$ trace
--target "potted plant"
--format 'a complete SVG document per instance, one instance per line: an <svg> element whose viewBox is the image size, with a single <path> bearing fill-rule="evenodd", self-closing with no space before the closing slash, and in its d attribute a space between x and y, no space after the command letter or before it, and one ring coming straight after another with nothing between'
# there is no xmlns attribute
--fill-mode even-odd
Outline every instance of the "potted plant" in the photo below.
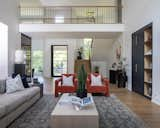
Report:
<svg viewBox="0 0 160 128"><path fill-rule="evenodd" d="M78 83L77 96L81 98L87 97L87 91L85 87L86 84L87 74L85 70L84 65L82 65L79 70L78 75Z"/></svg>
<svg viewBox="0 0 160 128"><path fill-rule="evenodd" d="M95 66L94 68L94 72L97 73L99 73L99 66Z"/></svg>

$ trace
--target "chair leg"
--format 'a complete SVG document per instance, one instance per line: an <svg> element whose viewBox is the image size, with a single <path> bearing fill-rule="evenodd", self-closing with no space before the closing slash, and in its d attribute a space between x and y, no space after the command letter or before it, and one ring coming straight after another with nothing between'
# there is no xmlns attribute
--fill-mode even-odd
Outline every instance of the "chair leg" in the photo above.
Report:
<svg viewBox="0 0 160 128"><path fill-rule="evenodd" d="M58 97L58 93L59 92L55 91L55 97Z"/></svg>
<svg viewBox="0 0 160 128"><path fill-rule="evenodd" d="M107 92L106 91L105 96L109 97L107 96L110 96L109 92Z"/></svg>

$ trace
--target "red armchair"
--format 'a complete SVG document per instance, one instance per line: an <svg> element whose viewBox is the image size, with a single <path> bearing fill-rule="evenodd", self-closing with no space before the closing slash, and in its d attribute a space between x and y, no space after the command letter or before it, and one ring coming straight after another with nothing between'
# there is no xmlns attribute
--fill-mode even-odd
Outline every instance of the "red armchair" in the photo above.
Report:
<svg viewBox="0 0 160 128"><path fill-rule="evenodd" d="M76 92L77 88L77 82L76 75L74 74L62 74L63 77L63 75L67 77L72 76L73 76L73 86L67 85L63 85L63 78L62 77L56 80L55 81L55 97L59 96L58 95L58 93L71 93Z"/></svg>
<svg viewBox="0 0 160 128"><path fill-rule="evenodd" d="M109 92L109 80L105 78L104 79L101 75L102 81L102 85L91 85L91 74L89 74L87 80L87 92L90 93L104 93L105 96L109 96L110 95ZM97 73L93 73L93 75L97 77L98 76L100 75Z"/></svg>

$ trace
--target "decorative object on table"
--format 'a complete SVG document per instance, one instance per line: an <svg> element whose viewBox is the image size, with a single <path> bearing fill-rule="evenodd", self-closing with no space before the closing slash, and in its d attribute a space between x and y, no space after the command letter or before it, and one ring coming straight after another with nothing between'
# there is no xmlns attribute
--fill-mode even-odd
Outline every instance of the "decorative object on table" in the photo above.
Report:
<svg viewBox="0 0 160 128"><path fill-rule="evenodd" d="M117 68L117 64L115 62L112 64L112 68L115 69Z"/></svg>
<svg viewBox="0 0 160 128"><path fill-rule="evenodd" d="M26 59L25 54L23 50L16 50L15 55L15 63L18 64L24 64L25 60Z"/></svg>
<svg viewBox="0 0 160 128"><path fill-rule="evenodd" d="M93 86L92 84L93 82L92 81L92 77L91 79L92 75L96 77L99 77L101 75L97 73L91 73L93 74L89 74L87 80L87 92L90 93L102 93L106 96L107 96L111 95L109 93L109 80L105 78L104 78L101 76L102 83L101 81L102 85L98 84L99 85L95 85L95 81Z"/></svg>
<svg viewBox="0 0 160 128"><path fill-rule="evenodd" d="M56 80L55 81L55 97L57 97L59 93L75 93L77 89L77 83L76 74L62 74L61 78L60 78ZM64 76L68 77L73 76L73 86L72 86L68 85L70 86L62 84L63 82L62 76L63 77Z"/></svg>
<svg viewBox="0 0 160 128"><path fill-rule="evenodd" d="M85 70L84 65L82 64L79 70L78 75L78 85L77 96L81 98L87 97L87 91L85 87L86 84L87 74Z"/></svg>
<svg viewBox="0 0 160 128"><path fill-rule="evenodd" d="M91 96L83 97L85 98L80 98L76 96L72 95L69 94L69 95L64 98L61 99L59 103L61 105L66 105L70 104L74 106L76 110L79 110L84 109L84 108L89 106L93 104L93 102L94 102L92 97Z"/></svg>
<svg viewBox="0 0 160 128"><path fill-rule="evenodd" d="M121 58L121 46L119 46L116 50L116 58L119 59Z"/></svg>
<svg viewBox="0 0 160 128"><path fill-rule="evenodd" d="M79 47L81 48L78 48L77 55L78 53L77 57L78 61L80 59L83 59L82 55L83 53L83 47Z"/></svg>
<svg viewBox="0 0 160 128"><path fill-rule="evenodd" d="M94 72L97 73L99 73L99 66L95 66L94 68Z"/></svg>

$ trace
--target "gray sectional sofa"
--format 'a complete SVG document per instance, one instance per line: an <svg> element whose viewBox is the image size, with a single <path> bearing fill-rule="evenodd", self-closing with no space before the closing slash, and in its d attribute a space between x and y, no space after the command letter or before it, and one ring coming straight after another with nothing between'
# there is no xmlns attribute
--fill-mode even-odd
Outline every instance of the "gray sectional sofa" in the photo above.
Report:
<svg viewBox="0 0 160 128"><path fill-rule="evenodd" d="M0 128L5 128L13 121L19 116L32 105L40 98L40 88L35 86L35 87L26 88L26 89L22 91L18 91L13 93L8 94L6 93L0 94Z"/></svg>

